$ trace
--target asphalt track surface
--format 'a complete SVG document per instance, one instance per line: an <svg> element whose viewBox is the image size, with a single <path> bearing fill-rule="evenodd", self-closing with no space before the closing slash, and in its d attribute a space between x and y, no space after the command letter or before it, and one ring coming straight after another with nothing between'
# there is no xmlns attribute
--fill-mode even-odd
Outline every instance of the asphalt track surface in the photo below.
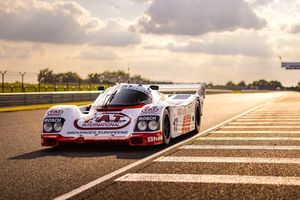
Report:
<svg viewBox="0 0 300 200"><path fill-rule="evenodd" d="M147 161L140 164L92 187L88 187L75 195L70 196L74 199L218 199L300 199L300 136L300 93L254 93L250 94L226 94L210 95L206 98L201 128L201 132L215 126L216 128L199 135L189 134L174 140L169 151L165 151L165 147L160 146L143 148L135 148L124 146L83 145L71 145L54 148L44 148L40 146L40 135L42 120L45 110L12 112L0 114L0 199L48 199L59 198L63 199L75 189L114 172L143 159ZM217 125L231 118L249 110L251 111L221 126ZM159 155L152 159L146 158L154 154Z"/></svg>

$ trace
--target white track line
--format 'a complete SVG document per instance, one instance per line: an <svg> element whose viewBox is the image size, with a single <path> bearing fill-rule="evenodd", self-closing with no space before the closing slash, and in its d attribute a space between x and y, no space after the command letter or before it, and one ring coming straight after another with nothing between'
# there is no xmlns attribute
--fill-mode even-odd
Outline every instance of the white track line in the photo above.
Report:
<svg viewBox="0 0 300 200"><path fill-rule="evenodd" d="M300 131L282 131L278 130L274 131L258 131L251 130L247 131L215 131L211 133L214 134L300 134Z"/></svg>
<svg viewBox="0 0 300 200"><path fill-rule="evenodd" d="M241 117L241 119L262 119L267 120L274 119L289 120L291 118L293 118L295 120L300 120L300 117L291 117L285 116L287 117L283 116L252 116L254 117L250 116L244 116L246 117Z"/></svg>
<svg viewBox="0 0 300 200"><path fill-rule="evenodd" d="M241 129L254 128L260 128L271 129L269 128L274 129L299 129L300 127L300 126L241 126L233 125L229 124L231 125L227 125L221 128L224 129L238 129L243 128Z"/></svg>
<svg viewBox="0 0 300 200"><path fill-rule="evenodd" d="M201 137L196 140L200 140L217 141L280 141L300 141L300 137Z"/></svg>
<svg viewBox="0 0 300 200"><path fill-rule="evenodd" d="M300 125L300 120L297 124L297 122L277 122L271 121L273 122L232 122L228 125L232 126L230 125L237 125L235 126L241 125L239 126L246 125L276 125L280 124L281 126L285 126Z"/></svg>
<svg viewBox="0 0 300 200"><path fill-rule="evenodd" d="M169 156L165 157L160 157L154 160L154 162L180 162L199 163L258 163L277 164L300 164L300 158L267 158L261 157L196 157L172 156Z"/></svg>
<svg viewBox="0 0 300 200"><path fill-rule="evenodd" d="M268 129L266 128L271 129L269 128L276 129L300 129L300 126L243 126L231 125L227 125L221 128L224 129L246 129L251 128L251 129L255 128L260 129L258 128L262 129L264 128Z"/></svg>
<svg viewBox="0 0 300 200"><path fill-rule="evenodd" d="M300 113L293 113L289 112L285 113L273 112L275 113L250 113L246 116L260 115L259 116L263 115L270 116L268 115L275 116L279 116L277 115L286 116L300 116Z"/></svg>
<svg viewBox="0 0 300 200"><path fill-rule="evenodd" d="M180 149L193 150L221 150L219 149L226 150L300 150L300 146L283 146L271 145L273 146L267 145L186 145L181 147L180 148Z"/></svg>
<svg viewBox="0 0 300 200"><path fill-rule="evenodd" d="M191 141L197 138L207 134L211 132L213 130L230 122L263 106L265 103L262 104L253 108L225 121L198 134L186 140L180 142L160 151L149 156L139 160L124 167L119 169L99 178L71 191L56 198L53 200L63 200L68 199L75 196L101 183L110 179L127 171L141 164L153 159L154 158L168 151L176 148L187 142Z"/></svg>
<svg viewBox="0 0 300 200"><path fill-rule="evenodd" d="M256 112L249 113L249 115L252 114L287 114L296 115L300 115L300 112L298 111L294 112L296 111L289 111L291 112L287 111L254 111Z"/></svg>
<svg viewBox="0 0 300 200"><path fill-rule="evenodd" d="M234 121L237 122L254 122L259 121L257 122L261 121L276 122L300 122L300 119L261 119L263 118L255 119L245 119L241 118Z"/></svg>
<svg viewBox="0 0 300 200"><path fill-rule="evenodd" d="M129 173L119 178L115 181L130 182L160 182L183 183L215 183L238 184L253 184L276 185L289 185L300 186L300 177L289 177L267 176L254 176L232 175L217 175L183 174L155 174L133 173Z"/></svg>

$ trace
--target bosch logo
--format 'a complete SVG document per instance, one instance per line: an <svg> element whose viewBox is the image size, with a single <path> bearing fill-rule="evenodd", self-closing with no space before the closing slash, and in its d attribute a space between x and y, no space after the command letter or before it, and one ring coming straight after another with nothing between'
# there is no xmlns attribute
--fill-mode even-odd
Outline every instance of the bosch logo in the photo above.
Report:
<svg viewBox="0 0 300 200"><path fill-rule="evenodd" d="M155 121L158 121L158 116L140 116L138 119L138 121L153 121L151 120Z"/></svg>
<svg viewBox="0 0 300 200"><path fill-rule="evenodd" d="M61 122L65 119L61 118L45 118L44 120L45 124L46 122L51 123L56 123Z"/></svg>
<svg viewBox="0 0 300 200"><path fill-rule="evenodd" d="M47 115L52 116L56 116L60 115L65 111L61 110L49 110L47 113Z"/></svg>

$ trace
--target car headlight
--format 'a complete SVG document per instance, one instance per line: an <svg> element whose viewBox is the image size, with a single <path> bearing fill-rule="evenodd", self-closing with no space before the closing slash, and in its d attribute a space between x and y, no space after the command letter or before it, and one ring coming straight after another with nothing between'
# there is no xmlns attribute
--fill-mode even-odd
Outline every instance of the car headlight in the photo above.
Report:
<svg viewBox="0 0 300 200"><path fill-rule="evenodd" d="M48 122L46 122L45 124L44 122L43 128L45 132L51 132L53 128L52 124Z"/></svg>
<svg viewBox="0 0 300 200"><path fill-rule="evenodd" d="M62 128L62 123L61 122L58 122L54 123L53 127L56 132L60 132Z"/></svg>
<svg viewBox="0 0 300 200"><path fill-rule="evenodd" d="M150 130L154 131L158 129L158 125L159 125L157 121L152 120L152 121L149 122L148 126Z"/></svg>
<svg viewBox="0 0 300 200"><path fill-rule="evenodd" d="M144 121L139 121L137 125L138 129L142 131L145 131L147 128L147 123Z"/></svg>

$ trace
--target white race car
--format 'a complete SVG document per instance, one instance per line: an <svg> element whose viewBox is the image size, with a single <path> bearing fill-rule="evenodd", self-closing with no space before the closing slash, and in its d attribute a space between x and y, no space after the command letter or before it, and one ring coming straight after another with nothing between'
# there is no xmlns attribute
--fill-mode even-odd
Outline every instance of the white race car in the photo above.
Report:
<svg viewBox="0 0 300 200"><path fill-rule="evenodd" d="M200 84L195 94L182 94L166 95L159 92L159 87L154 85L147 87L141 85L131 84L119 84L105 90L102 94L100 94L93 104L84 106L60 105L52 107L46 112L43 122L43 131L41 137L43 146L54 146L63 143L79 143L98 142L121 143L126 143L132 146L154 145L163 144L168 145L171 139L194 130L198 132L200 128L203 105L205 94L205 84Z"/></svg>

